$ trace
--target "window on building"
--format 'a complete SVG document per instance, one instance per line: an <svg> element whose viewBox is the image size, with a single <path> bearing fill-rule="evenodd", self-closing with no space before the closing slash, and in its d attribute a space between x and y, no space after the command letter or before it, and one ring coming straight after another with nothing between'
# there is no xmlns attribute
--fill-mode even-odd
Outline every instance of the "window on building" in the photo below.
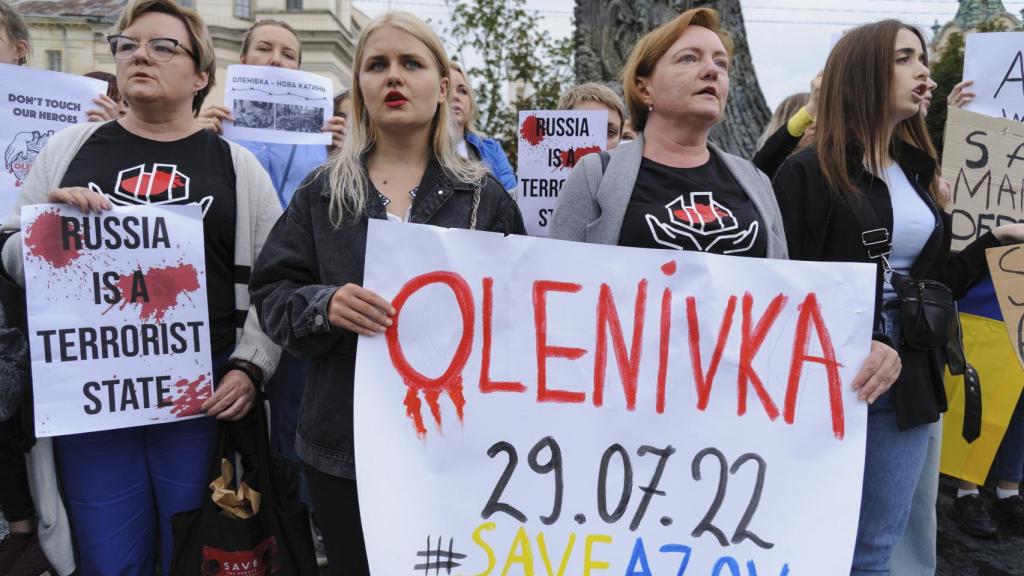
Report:
<svg viewBox="0 0 1024 576"><path fill-rule="evenodd" d="M58 51L46 50L47 64L47 68L52 71L62 71L62 52Z"/></svg>
<svg viewBox="0 0 1024 576"><path fill-rule="evenodd" d="M303 0L286 0L286 10L303 10Z"/></svg>
<svg viewBox="0 0 1024 576"><path fill-rule="evenodd" d="M234 13L235 17L245 19L252 19L252 5L251 0L234 0Z"/></svg>

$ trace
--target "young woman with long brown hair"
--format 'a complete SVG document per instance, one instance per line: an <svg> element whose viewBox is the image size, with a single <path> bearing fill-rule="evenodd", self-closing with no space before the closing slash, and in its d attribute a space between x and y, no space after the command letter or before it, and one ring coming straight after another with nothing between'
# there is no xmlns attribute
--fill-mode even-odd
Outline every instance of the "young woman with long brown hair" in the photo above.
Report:
<svg viewBox="0 0 1024 576"><path fill-rule="evenodd" d="M893 546L904 530L927 447L929 427L947 407L943 386L944 351L938 348L923 349L907 346L899 320L898 298L888 282L879 258L872 258L861 234L873 228L884 228L892 251L887 257L892 269L915 278L943 281L957 297L982 278L986 269L984 249L1024 240L1024 225L1001 226L982 236L958 254L950 254L951 226L939 188L936 154L919 111L929 88L926 45L920 31L893 19L853 28L839 41L828 58L822 82L815 145L791 157L778 171L774 184L785 226L790 258L805 260L877 263L876 326L872 348L895 360L894 370L877 372L880 381L864 399L869 403L866 457L859 529L850 575L886 575Z"/></svg>

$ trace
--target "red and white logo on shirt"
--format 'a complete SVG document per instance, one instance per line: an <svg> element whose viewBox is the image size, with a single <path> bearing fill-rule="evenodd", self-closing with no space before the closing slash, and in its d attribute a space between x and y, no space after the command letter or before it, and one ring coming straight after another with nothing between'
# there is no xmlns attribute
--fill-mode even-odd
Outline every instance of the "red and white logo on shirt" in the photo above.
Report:
<svg viewBox="0 0 1024 576"><path fill-rule="evenodd" d="M754 221L745 229L741 229L732 211L727 207L716 201L712 192L693 192L688 197L681 195L666 205L667 216L664 220L653 214L649 214L645 216L655 242L670 248L707 252L712 251L723 254L731 254L749 251L754 246L759 229L758 221Z"/></svg>

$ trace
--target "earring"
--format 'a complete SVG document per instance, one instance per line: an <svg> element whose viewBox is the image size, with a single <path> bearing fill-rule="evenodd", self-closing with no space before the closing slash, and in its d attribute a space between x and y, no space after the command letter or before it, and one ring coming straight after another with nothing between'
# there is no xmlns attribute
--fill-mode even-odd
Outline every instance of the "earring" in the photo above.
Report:
<svg viewBox="0 0 1024 576"><path fill-rule="evenodd" d="M649 113L653 111L653 104L648 104L647 108Z"/></svg>

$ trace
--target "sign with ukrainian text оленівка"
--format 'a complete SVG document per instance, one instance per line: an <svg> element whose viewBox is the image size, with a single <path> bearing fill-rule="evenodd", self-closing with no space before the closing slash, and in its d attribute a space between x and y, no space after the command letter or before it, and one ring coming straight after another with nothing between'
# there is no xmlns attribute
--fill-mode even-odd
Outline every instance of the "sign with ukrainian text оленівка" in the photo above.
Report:
<svg viewBox="0 0 1024 576"><path fill-rule="evenodd" d="M951 200L947 206L952 216L952 247L956 252L998 225L1024 221L1024 123L1017 122L950 108L945 132L942 171L943 177L951 183Z"/></svg>
<svg viewBox="0 0 1024 576"><path fill-rule="evenodd" d="M24 264L36 432L38 436L53 436L144 425L202 416L201 407L212 391L212 382L203 231L200 206L124 207L88 216L66 205L33 205L22 208Z"/></svg>
<svg viewBox="0 0 1024 576"><path fill-rule="evenodd" d="M791 262L674 251L626 248L374 221L370 223L365 286L391 301L398 314L385 334L360 338L356 370L355 433L360 505L371 569L374 574L554 575L641 574L814 576L848 574L857 527L865 448L866 404L857 399L850 383L869 352L875 273L865 264Z"/></svg>

